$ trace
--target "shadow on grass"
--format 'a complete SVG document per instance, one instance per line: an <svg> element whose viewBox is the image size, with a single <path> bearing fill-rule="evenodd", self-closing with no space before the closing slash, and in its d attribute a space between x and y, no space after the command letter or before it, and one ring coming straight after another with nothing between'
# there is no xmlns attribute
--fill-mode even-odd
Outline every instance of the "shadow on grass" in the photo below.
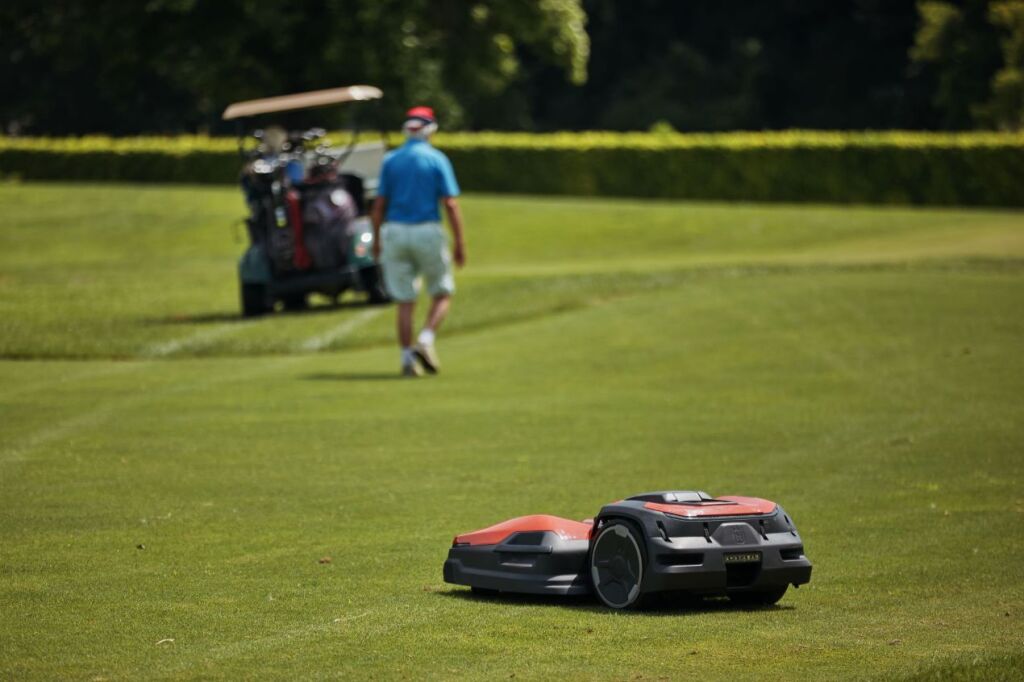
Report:
<svg viewBox="0 0 1024 682"><path fill-rule="evenodd" d="M280 310L269 313L262 317L248 318L242 316L239 311L225 312L214 312L194 314L183 313L150 318L143 318L142 323L148 325L201 324L214 324L236 322L249 322L261 319L268 319L277 316L283 317L316 315L334 313L350 310L356 310L373 307L377 307L382 304L374 304L361 300L354 300L335 304L313 305L298 310Z"/></svg>
<svg viewBox="0 0 1024 682"><path fill-rule="evenodd" d="M328 381L353 382L403 380L407 379L397 372L321 372L305 375L300 378L313 381Z"/></svg>
<svg viewBox="0 0 1024 682"><path fill-rule="evenodd" d="M595 597L589 595L577 596L557 596L508 593L477 593L467 589L450 589L434 593L442 597L470 602L499 604L509 606L539 606L554 607L599 613L617 613L628 616L646 617L677 616L689 614L760 612L781 612L793 611L796 607L785 605L757 606L738 605L726 598L700 599L678 594L667 593L636 610L615 611L599 603Z"/></svg>

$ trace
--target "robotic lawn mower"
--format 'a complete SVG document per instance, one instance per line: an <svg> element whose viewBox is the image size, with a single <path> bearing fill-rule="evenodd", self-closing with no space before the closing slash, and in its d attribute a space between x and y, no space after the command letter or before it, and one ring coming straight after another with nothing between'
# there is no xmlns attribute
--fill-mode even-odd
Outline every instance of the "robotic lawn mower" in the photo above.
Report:
<svg viewBox="0 0 1024 682"><path fill-rule="evenodd" d="M789 588L809 582L812 568L792 520L778 504L764 499L734 496L712 497L702 491L669 491L639 494L604 506L594 519L580 522L547 515L524 516L455 537L444 567L444 581L486 593L507 592L535 594L580 595L593 592L605 605L619 610L638 606L648 595L677 591L695 596L727 596L735 602L748 605L769 605L778 602Z"/></svg>

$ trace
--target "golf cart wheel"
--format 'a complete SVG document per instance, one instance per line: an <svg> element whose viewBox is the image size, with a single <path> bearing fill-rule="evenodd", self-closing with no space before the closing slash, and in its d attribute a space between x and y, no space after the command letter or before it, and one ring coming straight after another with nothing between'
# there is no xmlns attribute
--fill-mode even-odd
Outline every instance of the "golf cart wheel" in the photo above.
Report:
<svg viewBox="0 0 1024 682"><path fill-rule="evenodd" d="M382 304L390 302L390 298L383 284L380 267L376 265L372 265L365 268L361 269L359 274L361 282L361 287L368 293L368 301L372 304Z"/></svg>
<svg viewBox="0 0 1024 682"><path fill-rule="evenodd" d="M730 601L736 604L746 606L768 606L776 604L787 592L788 584L781 587L768 590L764 590L737 592L731 592L728 594Z"/></svg>
<svg viewBox="0 0 1024 682"><path fill-rule="evenodd" d="M268 310L266 295L266 287L261 284L247 284L243 283L241 286L241 300L243 317L254 317L264 315Z"/></svg>
<svg viewBox="0 0 1024 682"><path fill-rule="evenodd" d="M292 294L282 298L284 309L288 311L301 311L307 309L307 296L304 294Z"/></svg>
<svg viewBox="0 0 1024 682"><path fill-rule="evenodd" d="M643 595L642 587L646 560L646 549L642 538L629 522L614 520L601 527L593 542L589 556L590 575L594 592L605 605L615 609L639 608Z"/></svg>

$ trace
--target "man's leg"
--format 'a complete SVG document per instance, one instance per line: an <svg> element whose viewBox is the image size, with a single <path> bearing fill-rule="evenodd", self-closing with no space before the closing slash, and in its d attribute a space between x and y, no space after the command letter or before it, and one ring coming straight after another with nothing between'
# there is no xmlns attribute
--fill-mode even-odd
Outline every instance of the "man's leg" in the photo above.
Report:
<svg viewBox="0 0 1024 682"><path fill-rule="evenodd" d="M396 322L398 340L401 351L401 363L402 373L407 376L416 376L420 374L412 349L413 335L413 317L417 292L415 286L415 266L410 260L405 248L408 235L406 228L393 224L385 224L382 233L382 249L381 258L385 287L392 298L398 301Z"/></svg>
<svg viewBox="0 0 1024 682"><path fill-rule="evenodd" d="M415 305L414 301L398 303L397 320L397 331L398 339L401 350L401 362L403 374L416 374L415 355L412 348L413 338L413 321Z"/></svg>
<svg viewBox="0 0 1024 682"><path fill-rule="evenodd" d="M434 344L436 331L441 325L449 311L454 284L446 242L440 224L429 227L421 227L417 233L417 260L428 291L432 297L432 303L425 320L425 324L413 349L424 368L430 373L438 373L440 365Z"/></svg>
<svg viewBox="0 0 1024 682"><path fill-rule="evenodd" d="M403 349L412 346L413 326L413 321L415 302L398 302L397 329L399 344Z"/></svg>
<svg viewBox="0 0 1024 682"><path fill-rule="evenodd" d="M437 373L440 368L440 362L434 346L436 331L444 320L450 307L451 296L447 293L434 296L426 318L425 325L418 335L417 342L413 349L416 356L427 371L432 374Z"/></svg>
<svg viewBox="0 0 1024 682"><path fill-rule="evenodd" d="M446 317L450 308L451 296L447 294L444 294L434 297L425 322L424 331L428 330L433 333L438 329Z"/></svg>

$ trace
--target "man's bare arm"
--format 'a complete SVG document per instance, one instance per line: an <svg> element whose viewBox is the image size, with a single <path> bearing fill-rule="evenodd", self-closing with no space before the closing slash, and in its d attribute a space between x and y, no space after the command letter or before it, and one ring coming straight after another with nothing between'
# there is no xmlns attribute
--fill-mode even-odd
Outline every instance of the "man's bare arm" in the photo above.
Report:
<svg viewBox="0 0 1024 682"><path fill-rule="evenodd" d="M445 197L443 203L449 220L449 224L453 237L454 243L453 254L456 265L462 268L466 261L466 254L463 224L460 208L456 197Z"/></svg>
<svg viewBox="0 0 1024 682"><path fill-rule="evenodd" d="M373 256L374 260L379 262L381 250L380 241L380 229L386 213L387 201L386 197L377 197L371 209L371 221L373 229Z"/></svg>

